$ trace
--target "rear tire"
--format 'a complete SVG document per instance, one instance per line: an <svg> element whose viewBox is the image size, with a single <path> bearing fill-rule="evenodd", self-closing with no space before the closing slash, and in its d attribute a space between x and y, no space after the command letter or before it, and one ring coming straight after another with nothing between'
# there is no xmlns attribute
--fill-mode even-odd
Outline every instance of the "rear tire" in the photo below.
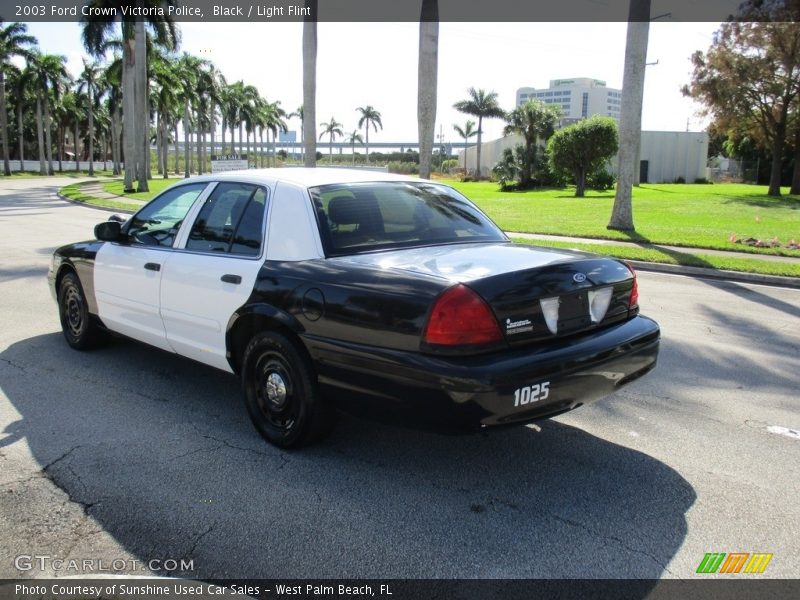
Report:
<svg viewBox="0 0 800 600"><path fill-rule="evenodd" d="M281 448L294 448L309 444L323 437L330 429L334 421L335 412L319 391L313 366L308 358L295 342L284 335L276 332L262 332L254 336L247 345L243 354L242 371L242 381L245 403L250 417L257 430L267 441Z"/></svg>
<svg viewBox="0 0 800 600"><path fill-rule="evenodd" d="M64 275L59 285L58 293L59 315L63 333L68 345L77 350L87 350L97 346L104 340L104 333L92 319L88 311L88 306L85 295L78 277L73 271Z"/></svg>

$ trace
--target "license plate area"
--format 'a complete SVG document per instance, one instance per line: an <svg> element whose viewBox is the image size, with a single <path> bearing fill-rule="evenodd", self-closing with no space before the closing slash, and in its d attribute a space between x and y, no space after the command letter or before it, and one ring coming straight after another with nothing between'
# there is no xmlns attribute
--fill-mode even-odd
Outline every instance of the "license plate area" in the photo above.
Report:
<svg viewBox="0 0 800 600"><path fill-rule="evenodd" d="M566 295L560 297L559 308L558 330L559 334L564 333L571 333L586 328L592 324L589 308L587 291L582 291L577 293Z"/></svg>

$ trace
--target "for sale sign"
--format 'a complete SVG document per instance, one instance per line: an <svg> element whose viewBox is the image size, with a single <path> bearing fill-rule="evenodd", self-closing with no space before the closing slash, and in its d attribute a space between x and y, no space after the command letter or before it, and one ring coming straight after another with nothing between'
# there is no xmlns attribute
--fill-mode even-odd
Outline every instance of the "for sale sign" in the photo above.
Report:
<svg viewBox="0 0 800 600"><path fill-rule="evenodd" d="M212 173L249 169L248 168L247 154L228 154L226 155L211 155L211 169Z"/></svg>

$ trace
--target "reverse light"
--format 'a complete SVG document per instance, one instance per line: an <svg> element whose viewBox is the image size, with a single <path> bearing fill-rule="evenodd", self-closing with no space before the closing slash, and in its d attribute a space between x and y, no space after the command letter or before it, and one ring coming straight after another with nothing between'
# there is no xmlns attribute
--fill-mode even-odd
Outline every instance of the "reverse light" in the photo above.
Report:
<svg viewBox="0 0 800 600"><path fill-rule="evenodd" d="M430 344L450 346L487 344L502 341L502 335L492 311L483 299L475 292L462 284L458 284L445 291L436 301L428 321L423 338L426 343Z"/></svg>
<svg viewBox="0 0 800 600"><path fill-rule="evenodd" d="M599 323L605 316L609 306L613 293L613 287L607 287L597 290L590 290L588 293L588 297L590 316L592 323Z"/></svg>
<svg viewBox="0 0 800 600"><path fill-rule="evenodd" d="M560 297L552 297L550 298L544 298L540 299L540 304L547 327L552 334L557 334L560 302Z"/></svg>

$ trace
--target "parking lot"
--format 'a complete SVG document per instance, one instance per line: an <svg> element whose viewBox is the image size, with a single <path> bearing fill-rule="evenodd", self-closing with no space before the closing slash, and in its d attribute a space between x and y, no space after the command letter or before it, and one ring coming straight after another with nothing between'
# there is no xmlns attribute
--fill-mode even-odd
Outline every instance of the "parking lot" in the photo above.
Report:
<svg viewBox="0 0 800 600"><path fill-rule="evenodd" d="M800 576L800 434L800 291L648 273L640 273L640 305L662 328L662 350L658 369L610 398L534 426L510 428L468 436L446 436L391 427L343 415L332 437L311 448L287 453L266 444L250 426L234 376L128 341L117 341L95 352L70 351L60 334L56 306L45 283L50 254L58 245L91 237L92 227L110 214L60 201L54 192L65 180L20 179L0 182L0 577L59 575L51 561L19 562L22 555L124 562L123 572L156 572L175 561L178 573L192 578L252 577L313 578L347 577L618 578L693 577L706 552L766 552L774 555L762 577Z"/></svg>

